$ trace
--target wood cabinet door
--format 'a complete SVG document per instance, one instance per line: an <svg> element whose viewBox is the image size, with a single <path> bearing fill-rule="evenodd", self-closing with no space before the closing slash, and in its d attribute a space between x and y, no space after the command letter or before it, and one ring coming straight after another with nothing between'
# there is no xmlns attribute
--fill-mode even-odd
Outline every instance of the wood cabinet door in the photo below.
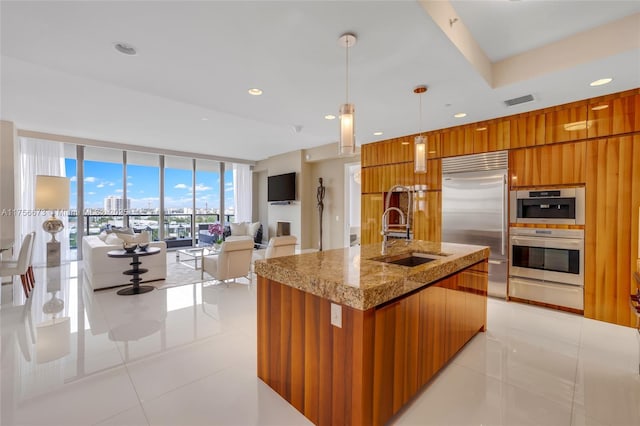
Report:
<svg viewBox="0 0 640 426"><path fill-rule="evenodd" d="M471 154L474 152L473 147L473 135L474 129L470 126L461 126L443 130L441 134L442 146L442 156L447 157L460 155Z"/></svg>
<svg viewBox="0 0 640 426"><path fill-rule="evenodd" d="M545 114L541 113L528 113L515 116L510 119L510 148L522 148L545 144Z"/></svg>
<svg viewBox="0 0 640 426"><path fill-rule="evenodd" d="M442 159L431 159L427 161L427 173L414 174L414 185L427 185L428 190L441 190L442 186Z"/></svg>
<svg viewBox="0 0 640 426"><path fill-rule="evenodd" d="M384 209L384 201L382 193L378 193L376 194L363 194L361 197L361 244L367 244L381 242L382 238L380 234L381 230L381 216Z"/></svg>
<svg viewBox="0 0 640 426"><path fill-rule="evenodd" d="M414 201L415 207L413 218L413 227L414 239L418 240L435 241L441 241L442 192L440 191L429 191L416 194Z"/></svg>
<svg viewBox="0 0 640 426"><path fill-rule="evenodd" d="M498 119L485 122L481 122L474 125L473 138L473 149L475 153L481 153L509 149L510 145L510 121L503 119Z"/></svg>
<svg viewBox="0 0 640 426"><path fill-rule="evenodd" d="M586 142L557 144L509 151L510 176L510 188L550 185L584 184L586 172Z"/></svg>
<svg viewBox="0 0 640 426"><path fill-rule="evenodd" d="M413 162L402 163L385 165L369 167L361 169L362 183L362 193L374 193L385 192L395 185L413 186L414 182L414 167Z"/></svg>
<svg viewBox="0 0 640 426"><path fill-rule="evenodd" d="M588 108L588 138L618 135L640 130L640 95L634 95L600 101L590 102Z"/></svg>
<svg viewBox="0 0 640 426"><path fill-rule="evenodd" d="M409 136L378 142L361 145L361 161L362 167L366 167L404 162L413 161L413 139Z"/></svg>
<svg viewBox="0 0 640 426"><path fill-rule="evenodd" d="M584 286L585 300L584 314L586 317L628 326L635 326L635 320L632 316L629 305L629 295L635 291L632 279L632 272L638 255L638 212L640 208L640 141L640 135L591 140L588 146L588 160L586 192L585 257L585 282Z"/></svg>
<svg viewBox="0 0 640 426"><path fill-rule="evenodd" d="M585 102L580 105L573 104L566 106L558 107L559 109L545 113L545 143L550 144L569 141L581 140L587 138L587 129L589 124L587 121L587 106Z"/></svg>

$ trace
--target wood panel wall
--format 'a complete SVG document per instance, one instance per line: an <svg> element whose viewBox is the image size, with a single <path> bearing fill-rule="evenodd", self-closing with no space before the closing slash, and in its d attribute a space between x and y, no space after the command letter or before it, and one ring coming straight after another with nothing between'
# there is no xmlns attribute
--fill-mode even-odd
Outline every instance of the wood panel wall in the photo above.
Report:
<svg viewBox="0 0 640 426"><path fill-rule="evenodd" d="M258 376L314 423L320 425L383 425L409 401L476 333L485 329L488 276L488 262L483 261L427 287L379 307L362 311L343 306L342 329L330 324L330 301L258 276Z"/></svg>
<svg viewBox="0 0 640 426"><path fill-rule="evenodd" d="M586 172L586 142L571 143L548 145L523 149L511 150L509 154L510 180L512 188L522 187L584 184Z"/></svg>
<svg viewBox="0 0 640 426"><path fill-rule="evenodd" d="M365 244L381 242L381 217L384 210L384 202L388 189L395 185L411 186L416 185L427 185L427 191L416 194L414 201L413 233L416 239L439 241L441 237L441 195L442 177L440 172L442 148L440 132L426 132L428 150L427 173L414 174L414 135L362 146L362 188L361 211L361 242ZM387 155L388 161L384 163Z"/></svg>
<svg viewBox="0 0 640 426"><path fill-rule="evenodd" d="M628 296L635 287L631 279L638 253L637 241L638 231L638 210L640 206L640 135L636 135L588 141L587 197L585 246L586 250L585 316L623 325L635 326L635 317L630 313Z"/></svg>
<svg viewBox="0 0 640 426"><path fill-rule="evenodd" d="M602 214L611 219L628 208L608 203L593 205L593 199L604 200L607 194L623 194L631 188L638 193L637 157L618 157L618 161L612 161L612 151L620 150L626 154L636 156L637 137L640 132L640 88L628 91L496 119L429 132L430 142L430 166L427 175L413 175L413 184L429 182L428 204L416 211L414 231L415 238L439 241L441 237L441 158L460 155L509 149L511 189L545 186L558 186L585 185L587 190L587 224L584 228L587 242L602 241L597 236L615 239L615 244L609 242L609 254L603 259L602 251L586 250L585 304L585 316L624 325L630 325L625 291L631 284L631 274L624 272L636 264L633 257L619 251L638 238L637 214L629 214L630 220L628 233L623 226L611 227L601 221ZM373 204L375 191L383 192L392 179L381 181L384 167L396 163L405 163L410 171L413 159L412 136L363 145L363 187L362 206L362 223L374 223L369 215L381 216L383 203ZM362 243L381 241L378 228L362 234ZM636 161L635 170L630 174L627 161L631 158ZM624 271L618 274L604 273L605 269L609 271ZM404 174L404 182L410 181L412 176ZM599 147L606 141L606 149ZM597 262L607 262L596 267Z"/></svg>

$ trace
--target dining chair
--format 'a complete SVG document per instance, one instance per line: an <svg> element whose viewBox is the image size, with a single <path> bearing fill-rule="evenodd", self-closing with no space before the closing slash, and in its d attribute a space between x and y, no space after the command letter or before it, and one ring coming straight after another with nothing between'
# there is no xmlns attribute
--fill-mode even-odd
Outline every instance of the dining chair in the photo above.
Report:
<svg viewBox="0 0 640 426"><path fill-rule="evenodd" d="M33 290L35 283L35 275L33 271L33 255L35 244L36 232L32 230L31 234L32 236L30 249L29 251L28 262L27 277L30 288L30 290Z"/></svg>
<svg viewBox="0 0 640 426"><path fill-rule="evenodd" d="M28 298L32 287L29 285L28 272L30 258L33 245L33 238L35 233L29 233L25 235L19 251L18 257L15 259L4 261L0 261L0 276L20 276L25 296Z"/></svg>

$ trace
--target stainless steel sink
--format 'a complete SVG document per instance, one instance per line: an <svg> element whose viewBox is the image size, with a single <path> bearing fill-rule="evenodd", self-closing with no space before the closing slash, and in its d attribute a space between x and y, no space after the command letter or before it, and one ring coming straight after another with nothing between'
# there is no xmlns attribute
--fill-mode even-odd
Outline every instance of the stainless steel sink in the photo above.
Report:
<svg viewBox="0 0 640 426"><path fill-rule="evenodd" d="M410 267L413 267L444 258L450 255L446 253L414 252L410 252L394 255L381 256L369 259L376 261L393 264Z"/></svg>

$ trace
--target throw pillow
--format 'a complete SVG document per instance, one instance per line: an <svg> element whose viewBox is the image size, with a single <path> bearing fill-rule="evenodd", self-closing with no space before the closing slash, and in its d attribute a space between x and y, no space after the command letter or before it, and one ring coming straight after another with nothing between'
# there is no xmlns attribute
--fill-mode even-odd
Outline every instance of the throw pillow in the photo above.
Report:
<svg viewBox="0 0 640 426"><path fill-rule="evenodd" d="M232 223L230 224L231 234L233 236L243 236L247 235L247 224L245 223Z"/></svg>
<svg viewBox="0 0 640 426"><path fill-rule="evenodd" d="M260 226L260 222L255 222L253 223L247 224L248 231L247 234L253 238L255 238L256 235Z"/></svg>
<svg viewBox="0 0 640 426"><path fill-rule="evenodd" d="M121 228L116 228L118 229L112 228L113 232L114 233L118 235L124 235L124 234L133 236L134 234L134 230L130 228L126 228L125 227Z"/></svg>
<svg viewBox="0 0 640 426"><path fill-rule="evenodd" d="M148 231L141 231L143 232L133 234L133 235L127 233L115 234L123 241L129 243L150 243L150 236Z"/></svg>
<svg viewBox="0 0 640 426"><path fill-rule="evenodd" d="M109 234L104 242L108 245L116 245L120 247L118 248L121 248L124 241L120 238L119 238L117 234L113 233Z"/></svg>

